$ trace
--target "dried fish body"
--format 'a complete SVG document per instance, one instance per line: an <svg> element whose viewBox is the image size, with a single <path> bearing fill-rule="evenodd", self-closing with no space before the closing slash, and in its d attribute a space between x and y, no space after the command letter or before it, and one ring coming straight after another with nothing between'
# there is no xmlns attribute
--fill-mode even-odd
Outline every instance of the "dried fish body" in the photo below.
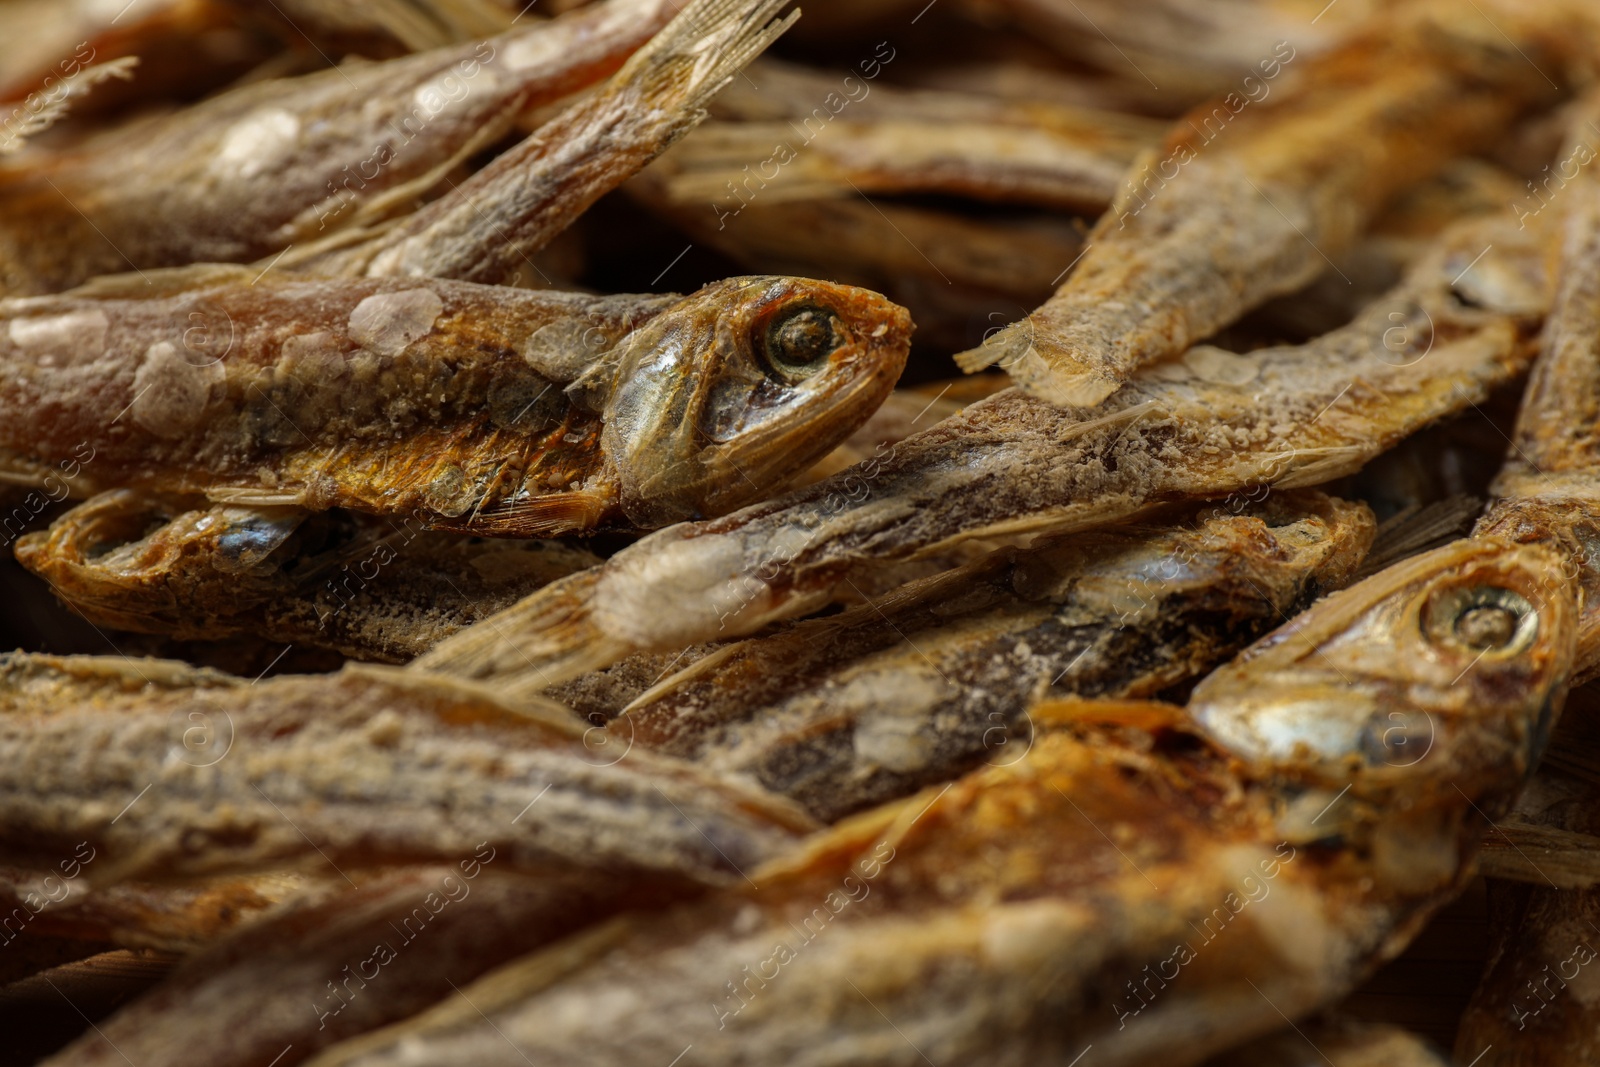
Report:
<svg viewBox="0 0 1600 1067"><path fill-rule="evenodd" d="M626 885L594 875L527 879L497 875L495 850L485 845L447 866L414 868L376 874L336 897L308 900L237 932L186 961L156 989L45 1061L54 1067L133 1061L167 1065L297 1064L334 1042L404 1018L443 999L490 968L608 916L627 898Z"/></svg>
<svg viewBox="0 0 1600 1067"><path fill-rule="evenodd" d="M1309 492L1290 492L1253 504L1207 512L1169 528L1126 528L1039 544L1025 553L1006 553L910 586L863 607L720 650L643 693L608 730L619 750L630 742L691 760L711 772L750 779L798 802L824 823L954 777L978 763L1020 760L1030 741L1027 708L1042 696L1149 697L1201 675L1354 573L1374 531L1366 508Z"/></svg>
<svg viewBox="0 0 1600 1067"><path fill-rule="evenodd" d="M101 854L85 843L72 849L47 870L0 866L0 960L23 938L41 937L77 941L86 945L111 944L119 947L190 953L271 914L290 900L305 902L328 895L335 887L327 878L286 871L193 881L186 884L129 881L111 885L95 885L87 875Z"/></svg>
<svg viewBox="0 0 1600 1067"><path fill-rule="evenodd" d="M667 1062L692 1042L697 1063L869 1064L926 1058L941 1065L1066 1063L1092 1044L1096 1063L1188 1065L1333 1001L1392 954L1471 877L1471 856L1486 819L1502 811L1537 757L1562 698L1573 646L1576 608L1547 548L1467 540L1410 561L1323 601L1201 685L1186 712L1165 704L1074 701L1035 709L1036 739L1026 758L854 817L750 874L753 882L656 915L637 915L513 964L465 991L476 1012L452 1004L323 1054L318 1067L426 1062L640 1064ZM1508 641L1480 646L1456 625L1485 589L1518 597ZM1432 744L1420 760L1393 742L1390 714L1432 725Z"/></svg>
<svg viewBox="0 0 1600 1067"><path fill-rule="evenodd" d="M1132 161L1140 151L1157 143L1164 132L1164 123L1130 113L1130 108L1107 108L1050 100L1047 94L1033 94L1033 98L997 99L992 94L889 85L876 79L899 55L891 43L883 41L857 62L856 69L844 75L763 56L752 62L745 78L732 83L709 106L715 119L747 123L796 122L792 132L813 140L839 116L870 122L956 122L966 125L1004 126L1052 132L1097 156Z"/></svg>
<svg viewBox="0 0 1600 1067"><path fill-rule="evenodd" d="M639 885L718 884L766 858L815 824L785 803L717 780L673 761L640 753L619 764L585 746L583 727L555 705L512 714L480 690L385 668L352 666L333 676L281 677L208 689L107 694L94 706L48 700L49 712L0 716L0 752L8 771L0 780L0 856L24 863L66 854L84 842L101 856L87 874L94 881L184 877L333 864L337 872L402 863L451 863L487 842L512 871L593 870L636 879ZM111 660L132 687L153 661ZM68 660L69 678L86 673Z"/></svg>
<svg viewBox="0 0 1600 1067"><path fill-rule="evenodd" d="M1059 404L1094 406L1116 391L1138 367L1184 351L1268 297L1294 291L1324 271L1392 195L1438 170L1453 157L1490 141L1529 106L1553 97L1554 87L1527 56L1540 54L1554 70L1550 27L1527 18L1503 23L1517 37L1501 37L1493 25L1462 22L1453 9L1405 9L1382 18L1351 42L1323 58L1303 60L1309 68L1299 86L1270 98L1233 94L1175 127L1163 149L1135 167L1127 189L1090 235L1086 252L1060 290L1031 316L957 359L968 370L1000 362L1026 390ZM1262 71L1278 73L1296 52L1289 44L1262 60Z"/></svg>
<svg viewBox="0 0 1600 1067"><path fill-rule="evenodd" d="M892 386L905 360L910 327L903 311L871 293L826 283L776 278L732 278L685 297L594 297L431 280L286 281L268 278L251 285L228 282L143 301L46 296L3 306L9 332L0 342L0 445L32 457L35 468L76 457L89 484L207 497L217 502L409 515L425 525L502 535L550 535L616 524L657 525L735 508L806 468L861 423Z"/></svg>
<svg viewBox="0 0 1600 1067"><path fill-rule="evenodd" d="M1565 573L1582 587L1585 623L1581 634L1577 671L1580 681L1593 677L1600 664L1600 483L1595 474L1600 458L1600 264L1600 183L1587 173L1562 190L1564 218L1557 290L1541 342L1543 354L1534 366L1505 465L1493 489L1496 499L1478 527L1485 533L1558 547L1567 558ZM1575 139L1586 144L1588 131L1580 121ZM1590 105L1588 115L1600 116L1600 110Z"/></svg>
<svg viewBox="0 0 1600 1067"><path fill-rule="evenodd" d="M603 562L589 551L557 541L482 540L426 531L413 519L394 521L346 512L308 513L295 509L220 505L193 511L127 490L111 490L59 517L47 531L25 536L16 543L16 557L76 611L99 627L169 635L175 639L211 641L243 635L329 649L357 659L403 663L456 631L511 604L553 580Z"/></svg>
<svg viewBox="0 0 1600 1067"><path fill-rule="evenodd" d="M79 149L20 162L0 176L0 250L8 293L60 292L96 275L205 261L246 262L405 210L470 155L506 134L521 109L557 100L606 77L668 20L674 8L660 0L613 0L549 23L530 22L502 37L392 60L254 84L164 117L120 129Z"/></svg>
<svg viewBox="0 0 1600 1067"><path fill-rule="evenodd" d="M735 217L748 199L775 202L870 195L948 195L984 201L1021 204L1094 215L1105 209L1115 195L1129 160L1100 154L1076 138L1043 128L943 121L863 121L838 117L809 140L790 123L708 123L672 155L670 172L664 178L669 196L681 201L711 203L718 219Z"/></svg>
<svg viewBox="0 0 1600 1067"><path fill-rule="evenodd" d="M711 98L798 18L798 11L774 20L784 0L695 0L624 64L606 84L556 115L525 139L434 202L346 247L324 248L290 261L291 268L326 276L426 276L502 284L517 278L530 252L542 247L605 193L616 187L701 123Z"/></svg>
<svg viewBox="0 0 1600 1067"><path fill-rule="evenodd" d="M886 42L860 65L863 74L829 75L771 61L756 64L748 84L732 86L714 105L715 114L739 120L710 122L663 159L652 175L670 200L701 206L709 202L721 228L753 203L852 197L861 194L938 194L1098 214L1111 201L1130 162L1160 139L1158 123L1121 114L1048 104L1012 105L968 94L897 89L873 81L895 54Z"/></svg>
<svg viewBox="0 0 1600 1067"><path fill-rule="evenodd" d="M1235 354L1199 347L1181 362L1152 367L1100 409L1065 411L1011 389L896 445L893 453L780 498L714 521L663 530L612 556L603 567L554 583L523 603L442 643L417 663L422 668L493 680L502 694L531 691L638 652L675 650L694 643L750 634L774 619L799 616L827 604L854 576L960 545L1006 543L1122 522L1164 502L1318 484L1347 473L1420 427L1481 397L1527 365L1527 337L1548 302L1542 239L1501 219L1455 228L1402 284L1347 326L1303 346Z"/></svg>

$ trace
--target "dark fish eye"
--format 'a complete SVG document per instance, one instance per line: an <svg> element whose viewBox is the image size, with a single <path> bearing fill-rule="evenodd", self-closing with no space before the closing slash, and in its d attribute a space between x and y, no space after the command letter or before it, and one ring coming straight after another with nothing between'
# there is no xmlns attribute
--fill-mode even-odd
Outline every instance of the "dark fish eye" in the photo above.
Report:
<svg viewBox="0 0 1600 1067"><path fill-rule="evenodd" d="M1515 591L1498 586L1453 587L1436 594L1428 605L1424 625L1432 642L1454 644L1471 653L1496 652L1506 654L1522 651L1532 644L1538 629L1538 614L1531 603Z"/></svg>
<svg viewBox="0 0 1600 1067"><path fill-rule="evenodd" d="M788 308L768 320L760 340L759 347L766 365L773 374L787 382L797 382L821 370L839 342L835 327L835 315L830 309L813 304L803 304Z"/></svg>

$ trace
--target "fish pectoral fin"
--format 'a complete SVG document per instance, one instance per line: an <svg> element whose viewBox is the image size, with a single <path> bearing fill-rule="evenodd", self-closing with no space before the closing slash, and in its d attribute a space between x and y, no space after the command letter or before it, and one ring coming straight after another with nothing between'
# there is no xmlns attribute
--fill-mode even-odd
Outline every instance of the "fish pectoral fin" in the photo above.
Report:
<svg viewBox="0 0 1600 1067"><path fill-rule="evenodd" d="M607 494L586 490L546 493L524 500L509 502L473 513L456 523L436 523L438 529L454 529L487 536L553 537L568 534L590 532L598 526L611 506L611 499Z"/></svg>

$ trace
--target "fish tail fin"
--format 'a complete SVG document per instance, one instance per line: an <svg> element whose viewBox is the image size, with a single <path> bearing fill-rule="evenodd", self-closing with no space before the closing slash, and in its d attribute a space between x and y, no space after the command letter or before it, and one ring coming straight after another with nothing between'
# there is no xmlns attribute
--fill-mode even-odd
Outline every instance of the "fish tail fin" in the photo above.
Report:
<svg viewBox="0 0 1600 1067"><path fill-rule="evenodd" d="M600 576L600 568L590 568L554 582L512 606L456 633L413 662L409 668L466 679L488 681L498 698L512 703L534 697L545 688L614 662L632 650L596 625L589 604Z"/></svg>
<svg viewBox="0 0 1600 1067"><path fill-rule="evenodd" d="M684 125L685 131L699 121L699 113L716 93L799 18L798 10L780 19L774 17L787 0L697 0L686 7L620 69L615 84L641 90L644 96L678 96L679 105L695 117Z"/></svg>
<svg viewBox="0 0 1600 1067"><path fill-rule="evenodd" d="M975 373L997 364L1007 368L1031 347L1027 318L986 335L978 347L956 354L953 358L960 369L967 374Z"/></svg>

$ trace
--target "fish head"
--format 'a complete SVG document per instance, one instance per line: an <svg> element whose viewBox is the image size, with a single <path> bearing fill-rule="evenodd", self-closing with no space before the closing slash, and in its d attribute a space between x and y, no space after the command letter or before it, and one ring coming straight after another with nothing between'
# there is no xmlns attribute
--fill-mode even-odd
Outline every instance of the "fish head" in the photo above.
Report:
<svg viewBox="0 0 1600 1067"><path fill-rule="evenodd" d="M1242 760L1256 774L1325 796L1348 791L1391 811L1429 792L1455 804L1462 798L1490 813L1509 801L1541 755L1567 688L1577 634L1577 604L1557 554L1542 546L1480 538L1462 540L1406 560L1323 600L1254 645L1196 687L1190 706L1192 719L1210 739Z"/></svg>
<svg viewBox="0 0 1600 1067"><path fill-rule="evenodd" d="M616 383L605 405L602 446L619 473L622 507L631 521L649 527L723 514L771 493L834 448L863 423L888 395L904 367L912 328L907 311L875 293L844 285L784 277L743 277L712 284L680 300L627 336L619 353Z"/></svg>

